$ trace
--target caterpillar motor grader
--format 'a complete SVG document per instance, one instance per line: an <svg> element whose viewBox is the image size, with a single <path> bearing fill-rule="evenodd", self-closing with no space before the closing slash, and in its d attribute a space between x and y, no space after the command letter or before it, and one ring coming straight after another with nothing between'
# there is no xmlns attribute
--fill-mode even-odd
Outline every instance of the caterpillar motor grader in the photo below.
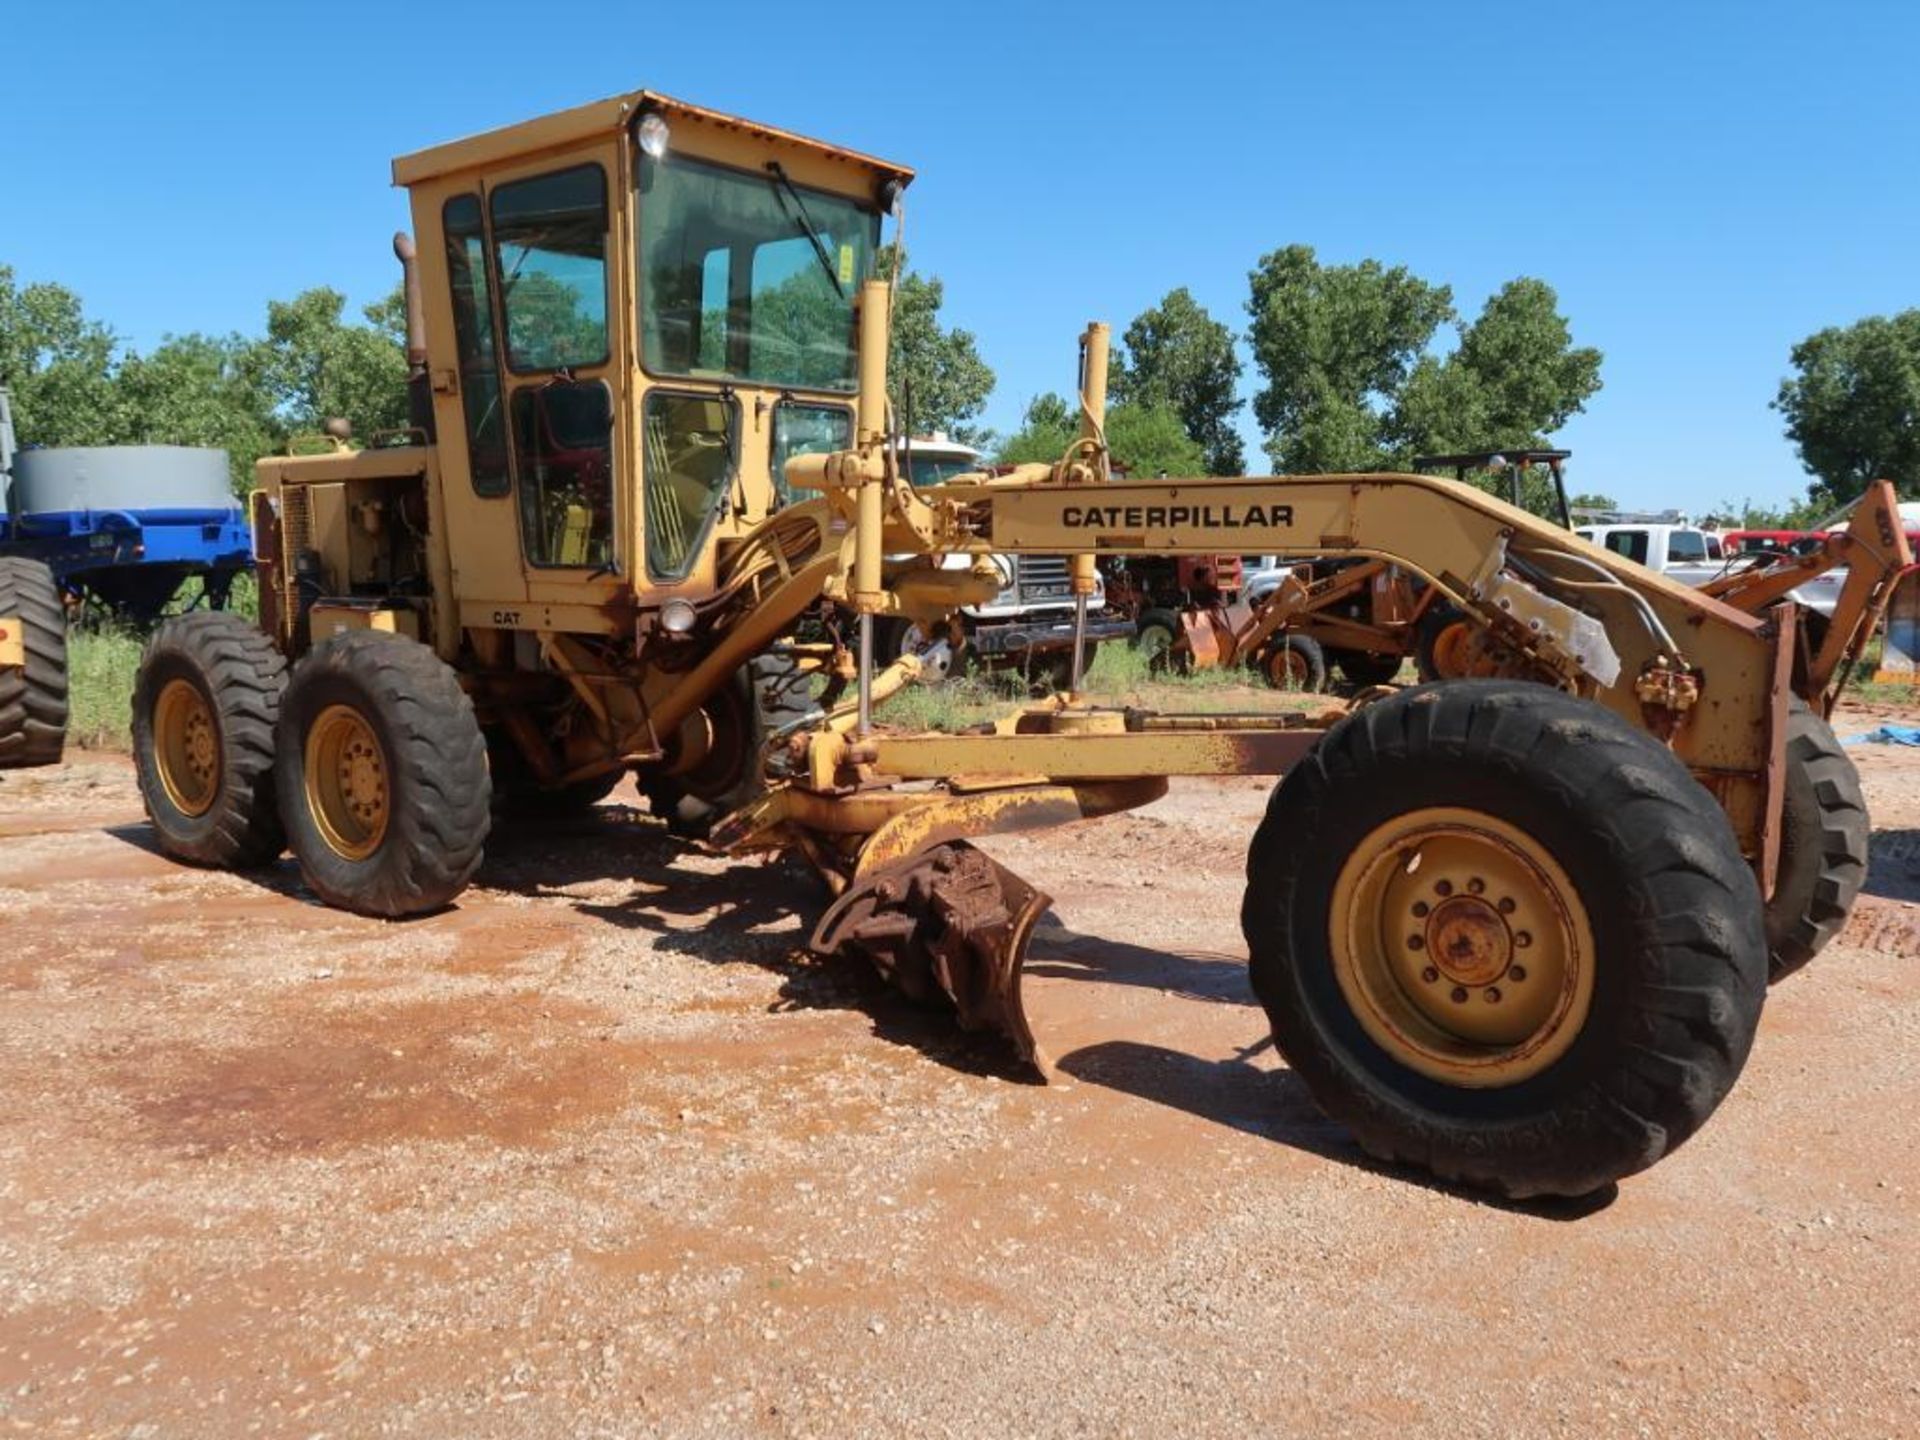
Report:
<svg viewBox="0 0 1920 1440"><path fill-rule="evenodd" d="M1766 894L1824 926L1835 892L1830 786L1793 784L1792 611L1749 615L1634 567L1479 491L1430 475L1114 480L1104 442L1107 330L1081 336L1079 436L1057 463L910 485L886 394L891 292L872 261L911 175L904 167L643 91L398 159L419 245L396 237L407 280L414 429L358 447L262 460L253 506L264 613L257 629L222 613L170 620L146 648L133 701L137 764L148 812L167 852L193 864L258 866L290 846L311 889L331 905L394 918L446 906L479 866L491 805L590 801L631 771L664 811L704 805L713 846L804 856L834 895L812 936L820 952L865 958L896 984L1045 1064L1021 1005L1020 962L1046 897L969 842L984 833L1065 823L1152 802L1175 775L1283 774L1250 849L1243 916L1253 985L1289 1065L1368 1150L1514 1195L1584 1193L1652 1163L1695 1131L1731 1087L1753 1041L1770 967ZM874 706L917 674L920 655L875 664L874 622L903 616L934 637L1000 588L992 554L1068 555L1083 617L1097 557L1251 553L1376 556L1418 573L1501 641L1501 674L1403 691L1339 716L1179 715L1096 707L1070 691L965 733L902 733L875 721Z"/></svg>

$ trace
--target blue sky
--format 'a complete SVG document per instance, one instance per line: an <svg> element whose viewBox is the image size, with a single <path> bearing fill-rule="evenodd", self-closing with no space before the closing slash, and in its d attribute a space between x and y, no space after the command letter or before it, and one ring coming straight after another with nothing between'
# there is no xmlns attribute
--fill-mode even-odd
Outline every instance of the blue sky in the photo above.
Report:
<svg viewBox="0 0 1920 1440"><path fill-rule="evenodd" d="M1787 499L1806 479L1769 405L1795 340L1823 326L1920 304L1920 115L1911 93L1920 8L1894 4L1213 4L721 5L21 4L0 23L0 257L24 279L60 280L137 347L170 332L261 328L266 302L325 282L364 302L392 285L388 236L407 219L387 161L424 145L642 85L882 154L917 167L907 225L915 265L946 280L949 321L972 330L1000 378L986 420L1010 430L1031 394L1071 384L1075 335L1089 317L1124 323L1178 284L1240 331L1250 268L1264 251L1304 241L1330 262L1373 257L1450 285L1469 314L1506 278L1531 273L1555 285L1578 341L1603 348L1605 388L1558 438L1576 451L1571 481L1631 503L1705 509L1725 498Z"/></svg>

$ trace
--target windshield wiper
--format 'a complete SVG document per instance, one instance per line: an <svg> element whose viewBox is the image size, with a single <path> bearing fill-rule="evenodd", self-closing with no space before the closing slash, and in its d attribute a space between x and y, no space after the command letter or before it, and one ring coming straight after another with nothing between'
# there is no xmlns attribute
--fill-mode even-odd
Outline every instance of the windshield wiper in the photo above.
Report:
<svg viewBox="0 0 1920 1440"><path fill-rule="evenodd" d="M791 198L798 212L796 217L812 247L818 261L841 299L847 299L847 292L838 275L819 232L811 220L802 197L779 161L767 161L766 170L778 196L782 191Z"/></svg>

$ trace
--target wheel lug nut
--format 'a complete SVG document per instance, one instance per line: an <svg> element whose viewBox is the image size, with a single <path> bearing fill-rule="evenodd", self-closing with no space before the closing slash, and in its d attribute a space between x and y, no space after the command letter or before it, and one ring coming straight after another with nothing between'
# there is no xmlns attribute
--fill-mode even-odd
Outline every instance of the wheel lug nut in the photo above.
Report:
<svg viewBox="0 0 1920 1440"><path fill-rule="evenodd" d="M1485 882L1481 879L1476 877L1469 880L1468 885L1468 890L1471 894L1478 895L1483 893L1485 889Z"/></svg>
<svg viewBox="0 0 1920 1440"><path fill-rule="evenodd" d="M1408 937L1407 942L1407 947L1411 950L1418 951L1424 949L1424 937L1419 934L1413 934Z"/></svg>
<svg viewBox="0 0 1920 1440"><path fill-rule="evenodd" d="M1430 908L1426 902L1422 901L1416 901L1411 908L1413 915L1417 918L1425 917L1429 912Z"/></svg>
<svg viewBox="0 0 1920 1440"><path fill-rule="evenodd" d="M1485 1000L1489 1003L1498 1004L1502 998L1500 990L1496 987L1489 987L1483 992Z"/></svg>
<svg viewBox="0 0 1920 1440"><path fill-rule="evenodd" d="M1498 903L1498 908L1501 913L1506 914L1510 914L1514 912L1516 908L1516 904L1514 900L1509 897L1503 897Z"/></svg>
<svg viewBox="0 0 1920 1440"><path fill-rule="evenodd" d="M1519 931L1514 936L1514 942L1517 947L1522 948L1526 948L1532 944L1532 938L1529 932L1523 931Z"/></svg>
<svg viewBox="0 0 1920 1440"><path fill-rule="evenodd" d="M1457 986L1452 989L1450 996L1451 1000L1455 1003L1464 1003L1468 998L1468 993L1465 988Z"/></svg>
<svg viewBox="0 0 1920 1440"><path fill-rule="evenodd" d="M1508 976L1511 981L1518 982L1525 981L1527 972L1524 967L1519 965L1511 965L1508 971Z"/></svg>
<svg viewBox="0 0 1920 1440"><path fill-rule="evenodd" d="M1453 887L1450 881L1443 879L1435 883L1435 892L1443 898L1452 894Z"/></svg>
<svg viewBox="0 0 1920 1440"><path fill-rule="evenodd" d="M1421 973L1422 980L1427 983L1435 983L1439 977L1439 972L1435 967L1429 966L1423 969Z"/></svg>

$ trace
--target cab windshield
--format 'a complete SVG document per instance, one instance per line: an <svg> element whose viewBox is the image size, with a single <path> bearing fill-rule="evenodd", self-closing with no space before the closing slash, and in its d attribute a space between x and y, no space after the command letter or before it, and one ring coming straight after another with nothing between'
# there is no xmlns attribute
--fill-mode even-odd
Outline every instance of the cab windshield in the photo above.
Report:
<svg viewBox="0 0 1920 1440"><path fill-rule="evenodd" d="M844 197L793 185L776 165L761 172L737 171L670 153L661 160L641 155L639 253L643 364L655 375L706 377L830 391L852 391L857 385L853 308L858 285L870 275L879 222L877 213Z"/></svg>

